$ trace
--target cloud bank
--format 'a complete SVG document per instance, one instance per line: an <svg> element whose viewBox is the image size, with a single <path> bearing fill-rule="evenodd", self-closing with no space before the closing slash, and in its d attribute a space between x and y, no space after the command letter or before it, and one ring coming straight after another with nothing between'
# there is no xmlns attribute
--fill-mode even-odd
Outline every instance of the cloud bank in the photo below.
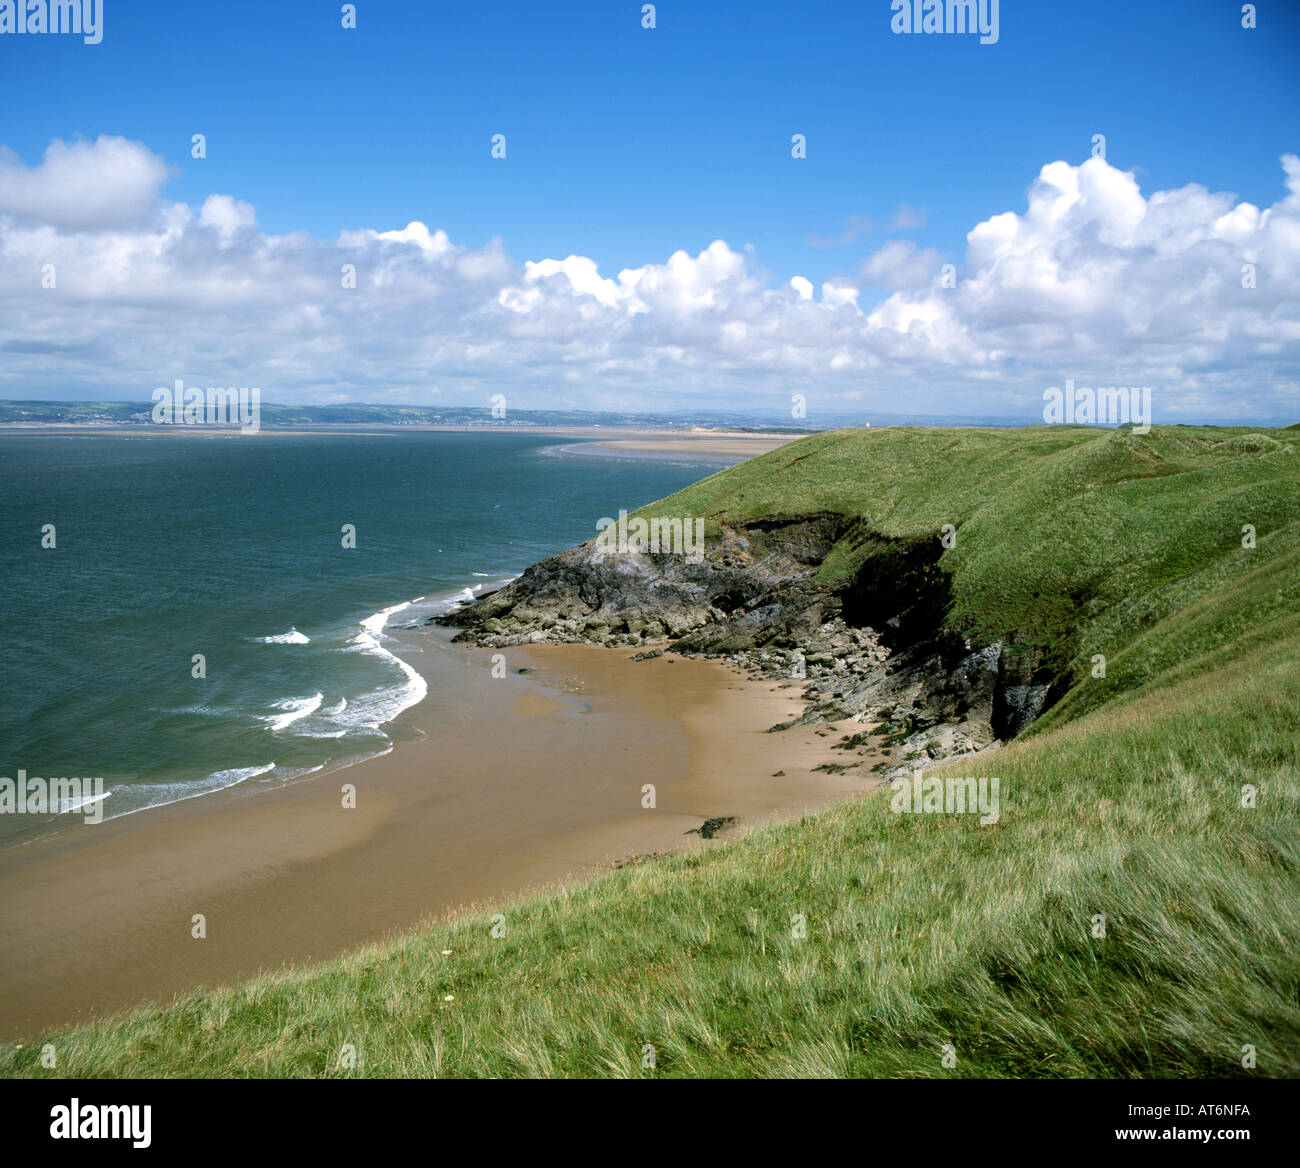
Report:
<svg viewBox="0 0 1300 1168"><path fill-rule="evenodd" d="M1300 415L1300 158L1281 158L1286 195L1265 209L1195 184L1144 195L1133 176L1100 159L1043 166L1022 209L993 215L968 231L964 255L946 257L903 240L887 241L850 275L815 284L798 274L778 284L726 241L606 276L588 256L518 261L497 240L476 250L416 221L398 230L347 230L332 240L260 231L253 207L231 195L212 193L197 211L162 196L172 168L140 143L105 136L92 143L54 141L35 167L0 150L0 397L93 396L142 400L179 376L192 383L258 385L269 402L401 401L476 404L499 392L516 408L781 408L795 391L807 395L809 422L822 410L1038 416L1043 389L1065 382L1152 386L1156 421Z"/></svg>

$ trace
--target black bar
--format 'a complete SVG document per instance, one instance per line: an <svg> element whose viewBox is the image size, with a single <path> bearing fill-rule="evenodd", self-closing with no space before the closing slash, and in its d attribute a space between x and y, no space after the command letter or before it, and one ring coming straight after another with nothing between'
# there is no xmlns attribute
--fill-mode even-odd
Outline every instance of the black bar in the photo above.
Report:
<svg viewBox="0 0 1300 1168"><path fill-rule="evenodd" d="M709 1143L720 1140L730 1154L751 1142L761 1148L775 1136L796 1140L805 1124L808 1140L848 1138L866 1154L874 1141L923 1155L969 1152L1109 1153L1150 1159L1153 1149L1226 1157L1236 1152L1293 1152L1294 1083L1280 1080L1102 1081L895 1080L862 1082L644 1083L612 1088L604 1084L550 1085L432 1080L172 1080L96 1081L54 1079L13 1081L3 1087L6 1161L17 1164L24 1153L102 1154L110 1144L143 1154L273 1152L297 1155L398 1152L415 1142L434 1157L481 1141L496 1154L515 1140L539 1153L538 1139L617 1153L639 1126L648 1141L666 1134L667 1117L653 1110L679 1089L693 1095L672 1125L676 1141L689 1136L692 1115ZM148 1106L148 1147L134 1148L132 1138L52 1138L51 1128L74 1099L82 1116L86 1105ZM597 1113L586 1109L596 1095L613 1089ZM1192 1140L1172 1134L1192 1130L1203 1133Z"/></svg>

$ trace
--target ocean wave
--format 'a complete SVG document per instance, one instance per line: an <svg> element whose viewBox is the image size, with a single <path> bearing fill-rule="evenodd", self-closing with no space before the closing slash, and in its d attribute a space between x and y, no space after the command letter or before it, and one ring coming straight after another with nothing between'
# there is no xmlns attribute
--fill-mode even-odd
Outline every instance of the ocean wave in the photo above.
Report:
<svg viewBox="0 0 1300 1168"><path fill-rule="evenodd" d="M285 698L270 704L271 712L255 715L271 733L289 732L296 740L352 740L356 746L324 762L281 769L274 763L217 770L200 779L166 782L131 782L118 788L117 807L104 818L115 818L227 789L274 771L284 782L317 772L347 756L358 746L364 751L358 758L349 758L345 765L386 755L395 744L380 728L425 698L429 687L421 674L384 644L389 638L386 629L398 614L406 613L413 625L423 624L427 616L449 612L484 591L498 588L516 578L474 572L475 581L470 585L404 601L376 611L359 622L359 629L342 648L346 651L359 652L392 665L395 677L392 684L380 685L364 693L326 698L323 692ZM312 640L294 628L285 633L247 639L263 644L309 644ZM229 707L197 704L164 711L176 714L228 715L237 712ZM339 748L323 748L332 755ZM374 745L367 749L362 744L368 740Z"/></svg>
<svg viewBox="0 0 1300 1168"><path fill-rule="evenodd" d="M213 772L200 782L204 789L203 793L209 793L235 785L250 778L259 776L275 769L276 764L273 762L250 767L234 768Z"/></svg>
<svg viewBox="0 0 1300 1168"><path fill-rule="evenodd" d="M66 814L78 811L95 803L106 799L113 794L111 789L99 794L82 797L57 798L51 801L54 805L52 809L56 814Z"/></svg>
<svg viewBox="0 0 1300 1168"><path fill-rule="evenodd" d="M287 699L274 703L272 707L285 712L276 715L264 716L262 719L273 732L278 732L318 710L323 701L323 694L318 692L310 697Z"/></svg>
<svg viewBox="0 0 1300 1168"><path fill-rule="evenodd" d="M386 660L402 671L404 680L394 686L380 688L353 698L341 719L345 725L374 730L425 698L428 684L420 673L383 645L384 629L391 616L410 607L409 601L381 610L360 621L361 631L349 642L348 649Z"/></svg>
<svg viewBox="0 0 1300 1168"><path fill-rule="evenodd" d="M310 644L310 638L299 632L295 628L291 628L289 632L270 636L247 638L255 643L276 644Z"/></svg>
<svg viewBox="0 0 1300 1168"><path fill-rule="evenodd" d="M282 782L286 782L322 771L326 765L324 762L316 765L308 767L290 768L284 768L282 773L276 775ZM278 766L276 769L281 770Z"/></svg>
<svg viewBox="0 0 1300 1168"><path fill-rule="evenodd" d="M437 610L440 615L452 612L465 605L474 602L482 593L496 591L518 579L518 575L502 577L484 573L473 572L472 576L488 578L489 583L477 583L460 589L441 598Z"/></svg>
<svg viewBox="0 0 1300 1168"><path fill-rule="evenodd" d="M176 803L229 788L275 769L276 764L272 762L255 766L219 770L211 773L202 779L185 781L133 783L121 788L120 795L137 805L127 807L122 803L123 809L103 816L105 820L120 818L143 811Z"/></svg>

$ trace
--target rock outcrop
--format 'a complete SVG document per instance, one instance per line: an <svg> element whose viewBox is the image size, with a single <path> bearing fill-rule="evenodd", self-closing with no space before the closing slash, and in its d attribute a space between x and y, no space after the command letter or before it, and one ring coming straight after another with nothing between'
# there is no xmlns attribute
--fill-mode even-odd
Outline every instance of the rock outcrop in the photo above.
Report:
<svg viewBox="0 0 1300 1168"><path fill-rule="evenodd" d="M811 631L840 610L835 594L812 582L817 569L845 526L836 516L817 516L785 523L759 523L727 531L699 563L668 552L606 552L593 540L537 563L508 585L444 620L464 628L462 638L493 648L545 641L637 645L671 638L675 649L722 654Z"/></svg>
<svg viewBox="0 0 1300 1168"><path fill-rule="evenodd" d="M722 657L751 672L801 683L805 710L792 724L848 723L868 727L845 735L837 745L865 753L869 740L889 751L890 761L875 768L888 776L951 755L980 751L1023 730L1049 703L1050 687L1035 653L1006 653L1002 642L974 645L942 627L949 601L948 578L937 563L942 550L937 540L904 542L882 538L835 514L822 514L725 526L698 563L678 554L643 551L609 552L593 540L539 562L504 588L437 620L461 629L456 639L494 648L548 641L646 647L645 657L670 646L674 652ZM847 539L859 550L862 564L851 580L833 585L817 579L818 569L831 549Z"/></svg>

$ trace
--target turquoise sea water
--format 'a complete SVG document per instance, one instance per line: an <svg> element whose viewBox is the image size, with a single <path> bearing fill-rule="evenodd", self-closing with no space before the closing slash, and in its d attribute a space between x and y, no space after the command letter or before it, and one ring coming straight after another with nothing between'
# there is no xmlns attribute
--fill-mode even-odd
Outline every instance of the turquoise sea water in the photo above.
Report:
<svg viewBox="0 0 1300 1168"><path fill-rule="evenodd" d="M182 435L135 433L0 434L0 543L5 561L0 593L0 775L104 777L106 818L220 789L263 787L391 749L391 719L424 697L424 682L393 650L383 630L413 624L518 574L533 561L594 535L598 519L669 494L717 468L696 462L557 455L555 437L492 433ZM18 842L57 828L66 816L2 815L0 843ZM342 547L344 524L356 526L356 549ZM205 656L206 678L192 677L194 654ZM54 524L56 547L41 547L45 524Z"/></svg>

